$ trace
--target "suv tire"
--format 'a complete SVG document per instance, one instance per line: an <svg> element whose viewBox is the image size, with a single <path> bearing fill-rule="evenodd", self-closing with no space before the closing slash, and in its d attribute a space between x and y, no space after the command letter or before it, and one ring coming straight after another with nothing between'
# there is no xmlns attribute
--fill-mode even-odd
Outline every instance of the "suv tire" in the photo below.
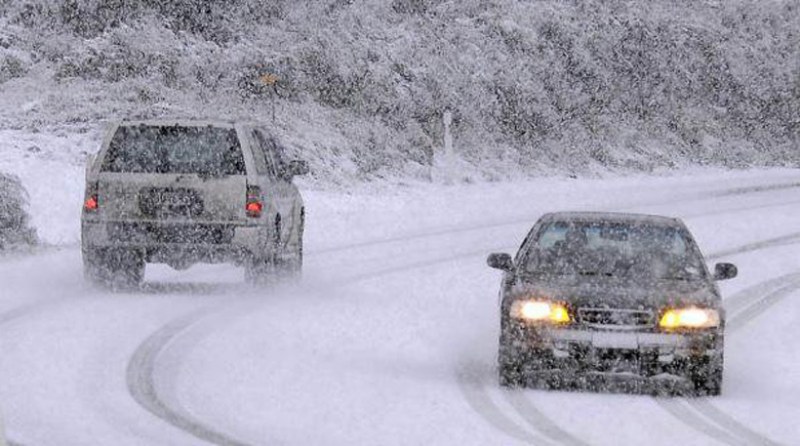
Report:
<svg viewBox="0 0 800 446"><path fill-rule="evenodd" d="M280 275L284 266L279 254L280 249L281 219L279 214L276 217L272 243L270 250L271 254L256 253L252 253L245 263L245 282L253 284L267 284L274 280Z"/></svg>
<svg viewBox="0 0 800 446"><path fill-rule="evenodd" d="M141 253L135 250L127 249L106 249L88 248L83 254L84 275L90 281L98 284L116 289L135 288L139 286L144 279L145 267L145 262Z"/></svg>
<svg viewBox="0 0 800 446"><path fill-rule="evenodd" d="M268 283L270 279L274 276L275 264L274 259L261 256L254 253L245 261L245 282L253 284L261 284Z"/></svg>
<svg viewBox="0 0 800 446"><path fill-rule="evenodd" d="M303 224L302 219L298 229L298 234L296 238L296 242L292 252L285 252L278 254L276 262L276 273L280 276L289 279L296 279L301 276L303 264Z"/></svg>

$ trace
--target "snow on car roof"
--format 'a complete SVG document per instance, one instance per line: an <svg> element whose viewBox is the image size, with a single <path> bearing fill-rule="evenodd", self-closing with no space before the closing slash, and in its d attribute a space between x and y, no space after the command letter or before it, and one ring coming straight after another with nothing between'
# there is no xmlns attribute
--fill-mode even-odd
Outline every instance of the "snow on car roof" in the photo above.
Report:
<svg viewBox="0 0 800 446"><path fill-rule="evenodd" d="M143 125L144 126L172 126L195 127L203 127L208 126L220 128L234 128L235 125L240 124L253 125L248 122L242 122L231 120L209 120L178 118L159 118L161 119L141 120L123 120L118 123L118 125L127 127Z"/></svg>
<svg viewBox="0 0 800 446"><path fill-rule="evenodd" d="M225 128L233 128L234 123L229 121L194 120L186 119L158 119L156 120L134 120L130 121L124 120L118 123L121 126L130 127L142 125L143 126L173 126L196 127L202 127L207 126Z"/></svg>
<svg viewBox="0 0 800 446"><path fill-rule="evenodd" d="M579 211L575 212L560 212L548 213L541 218L550 221L605 221L636 224L653 224L669 226L684 226L681 220L677 218L657 215L633 213L613 212L600 212Z"/></svg>

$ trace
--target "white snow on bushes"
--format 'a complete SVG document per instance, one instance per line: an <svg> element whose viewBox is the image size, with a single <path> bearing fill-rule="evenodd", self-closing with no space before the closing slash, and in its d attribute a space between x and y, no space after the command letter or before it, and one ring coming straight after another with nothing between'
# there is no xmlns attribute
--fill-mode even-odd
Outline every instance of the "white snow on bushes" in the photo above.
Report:
<svg viewBox="0 0 800 446"><path fill-rule="evenodd" d="M27 208L28 195L17 177L0 172L0 252L18 247L34 245L37 241L36 232L30 225L30 219Z"/></svg>
<svg viewBox="0 0 800 446"><path fill-rule="evenodd" d="M466 178L483 179L557 172L582 174L605 171L641 171L692 164L734 166L797 164L800 117L800 10L794 1L704 1L638 2L630 0L583 2L499 0L495 1L383 0L305 2L234 0L211 4L197 0L125 2L112 9L101 0L34 0L23 2L1 2L0 35L0 125L28 129L95 129L103 120L133 116L237 117L269 123L311 162L314 180L337 183L397 176L429 179L428 167L442 142L442 112L452 110L454 145ZM278 75L274 90L258 80L266 72Z"/></svg>

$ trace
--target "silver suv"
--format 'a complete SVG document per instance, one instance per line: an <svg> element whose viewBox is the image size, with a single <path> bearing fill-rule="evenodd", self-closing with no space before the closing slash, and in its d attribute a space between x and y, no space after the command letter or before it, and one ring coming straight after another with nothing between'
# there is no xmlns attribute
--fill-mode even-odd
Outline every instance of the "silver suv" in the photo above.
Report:
<svg viewBox="0 0 800 446"><path fill-rule="evenodd" d="M85 275L89 280L111 286L136 286L143 280L146 263L166 263L179 271L199 262L211 263L228 262L244 266L246 280L258 283L281 274L298 275L302 267L303 253L304 205L298 190L292 183L292 177L309 172L305 161L285 161L283 148L267 129L249 125L223 122L173 121L124 121L111 126L96 157L90 159L87 166L85 197L82 215L82 250Z"/></svg>

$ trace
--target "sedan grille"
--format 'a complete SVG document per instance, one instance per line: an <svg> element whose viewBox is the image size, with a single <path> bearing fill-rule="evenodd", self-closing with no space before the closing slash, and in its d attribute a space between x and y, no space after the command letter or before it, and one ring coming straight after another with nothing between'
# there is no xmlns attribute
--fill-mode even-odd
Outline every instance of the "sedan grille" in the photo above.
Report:
<svg viewBox="0 0 800 446"><path fill-rule="evenodd" d="M598 308L580 308L578 311L579 322L596 328L619 329L634 329L653 326L655 322L655 317L652 311L644 310L614 309Z"/></svg>

